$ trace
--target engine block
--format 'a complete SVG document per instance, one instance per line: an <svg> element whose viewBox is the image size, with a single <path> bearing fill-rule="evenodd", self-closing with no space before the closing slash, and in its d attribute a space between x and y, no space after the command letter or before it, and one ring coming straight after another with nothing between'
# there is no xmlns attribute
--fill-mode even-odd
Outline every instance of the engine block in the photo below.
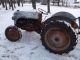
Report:
<svg viewBox="0 0 80 60"><path fill-rule="evenodd" d="M11 18L14 20L15 27L16 26L24 30L31 31L36 31L41 30L42 26L41 28L42 24L41 22L42 20L42 14L35 11L29 12L21 11L17 11L13 14L15 15Z"/></svg>

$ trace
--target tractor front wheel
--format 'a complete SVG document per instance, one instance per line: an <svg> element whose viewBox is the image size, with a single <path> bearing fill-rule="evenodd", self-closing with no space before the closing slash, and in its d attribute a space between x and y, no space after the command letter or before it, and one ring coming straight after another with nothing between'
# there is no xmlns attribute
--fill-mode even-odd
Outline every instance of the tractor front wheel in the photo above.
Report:
<svg viewBox="0 0 80 60"><path fill-rule="evenodd" d="M5 31L5 35L8 40L14 42L18 41L21 37L22 36L21 32L17 27L13 26L9 26Z"/></svg>

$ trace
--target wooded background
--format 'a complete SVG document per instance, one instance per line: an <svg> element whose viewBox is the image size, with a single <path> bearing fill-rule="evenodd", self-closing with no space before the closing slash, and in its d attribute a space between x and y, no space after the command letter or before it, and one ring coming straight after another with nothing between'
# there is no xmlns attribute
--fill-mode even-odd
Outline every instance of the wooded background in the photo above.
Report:
<svg viewBox="0 0 80 60"><path fill-rule="evenodd" d="M47 5L49 11L50 6L50 2L54 4L52 5L63 6L68 6L70 5L66 2L69 0L0 0L0 5L3 5L1 6L7 10L10 9L14 10L16 8L16 4L18 6L24 6L24 3L32 3L33 10L34 9L36 9L36 3L39 3L43 5Z"/></svg>

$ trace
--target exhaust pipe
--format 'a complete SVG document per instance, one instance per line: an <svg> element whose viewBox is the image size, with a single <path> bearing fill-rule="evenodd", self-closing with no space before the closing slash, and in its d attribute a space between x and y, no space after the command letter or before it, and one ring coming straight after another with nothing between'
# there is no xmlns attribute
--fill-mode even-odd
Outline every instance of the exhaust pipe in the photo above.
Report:
<svg viewBox="0 0 80 60"><path fill-rule="evenodd" d="M80 17L78 17L79 23L79 27L78 27L80 30Z"/></svg>
<svg viewBox="0 0 80 60"><path fill-rule="evenodd" d="M79 23L78 28L78 33L76 34L80 34L80 17L77 18Z"/></svg>

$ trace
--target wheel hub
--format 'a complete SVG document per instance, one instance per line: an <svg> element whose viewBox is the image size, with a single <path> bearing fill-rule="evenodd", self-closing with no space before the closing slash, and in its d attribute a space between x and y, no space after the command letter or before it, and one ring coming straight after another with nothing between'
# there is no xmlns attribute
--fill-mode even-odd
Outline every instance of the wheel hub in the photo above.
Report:
<svg viewBox="0 0 80 60"><path fill-rule="evenodd" d="M65 29L57 28L53 28L49 29L50 30L46 33L45 40L45 41L50 48L57 51L60 51L65 49L69 46L70 42L70 38L68 34L66 33Z"/></svg>
<svg viewBox="0 0 80 60"><path fill-rule="evenodd" d="M8 39L9 40L14 42L20 39L21 38L21 34L17 27L13 26L9 27L8 27L5 32L5 35Z"/></svg>
<svg viewBox="0 0 80 60"><path fill-rule="evenodd" d="M18 37L18 32L14 29L9 29L8 34L9 37L13 39L17 39Z"/></svg>

